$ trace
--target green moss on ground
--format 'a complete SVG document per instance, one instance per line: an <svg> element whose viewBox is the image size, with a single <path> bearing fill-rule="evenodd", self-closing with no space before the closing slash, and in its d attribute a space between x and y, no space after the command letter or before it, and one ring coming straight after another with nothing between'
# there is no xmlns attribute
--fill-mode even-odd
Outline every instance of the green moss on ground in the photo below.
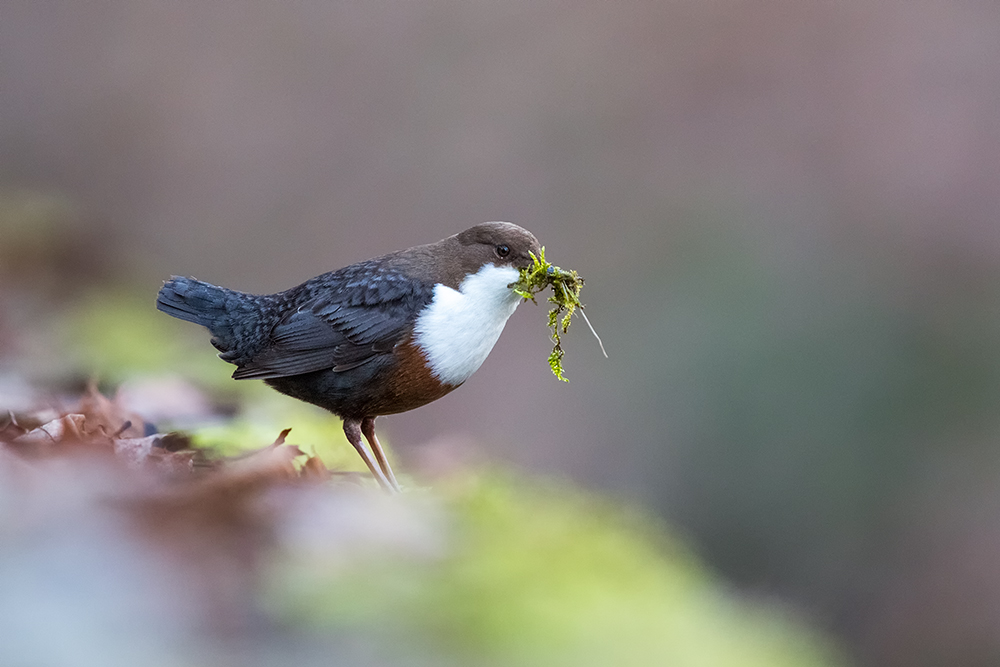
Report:
<svg viewBox="0 0 1000 667"><path fill-rule="evenodd" d="M412 641L444 661L438 664L528 666L687 665L758 667L825 667L844 664L832 645L795 618L764 603L742 598L723 584L658 522L640 512L582 492L567 484L550 484L497 472L432 492L418 501L439 503L451 526L447 549L439 558L418 559L371 553L345 568L343 563L293 554L276 564L268 595L274 613L311 630L366 634L391 646Z"/></svg>

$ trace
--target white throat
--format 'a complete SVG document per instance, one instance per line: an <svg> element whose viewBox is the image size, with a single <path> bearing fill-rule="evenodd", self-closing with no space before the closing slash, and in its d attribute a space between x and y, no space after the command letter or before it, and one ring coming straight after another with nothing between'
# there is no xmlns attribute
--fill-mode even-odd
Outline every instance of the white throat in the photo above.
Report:
<svg viewBox="0 0 1000 667"><path fill-rule="evenodd" d="M498 267L487 263L477 273L467 276L457 290L441 284L435 286L433 300L415 321L414 340L422 350L436 379L447 384L458 385L470 377L482 364L498 339L508 319L522 299L507 286L518 279L519 272L513 267Z"/></svg>

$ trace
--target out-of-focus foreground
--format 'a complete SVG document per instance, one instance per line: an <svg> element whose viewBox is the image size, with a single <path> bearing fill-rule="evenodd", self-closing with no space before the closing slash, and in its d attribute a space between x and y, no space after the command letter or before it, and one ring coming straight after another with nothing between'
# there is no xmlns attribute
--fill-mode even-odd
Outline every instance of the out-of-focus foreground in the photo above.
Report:
<svg viewBox="0 0 1000 667"><path fill-rule="evenodd" d="M554 608L543 561L517 561L530 540L503 532L507 521L543 537L568 524L581 543L600 546L611 518L593 520L568 481L642 505L665 518L730 590L695 565L698 595L662 613L681 623L716 595L743 637L754 613L733 596L774 601L762 615L780 637L801 636L774 616L777 605L838 637L863 664L980 666L1000 659L1000 419L1000 187L1000 138L995 121L1000 85L1000 5L943 1L547 2L250 3L6 2L0 15L0 404L23 416L46 404L68 412L90 376L151 424L189 428L219 456L269 442L286 426L301 445L330 443L323 460L339 470L337 424L228 380L204 333L150 312L161 279L183 273L243 290L272 292L360 259L439 238L486 219L510 219L536 232L552 261L587 277L583 300L611 355L606 361L580 323L565 337L567 386L551 378L543 308L521 306L485 366L462 389L423 409L386 419L384 430L407 469L474 469L489 459L521 471L428 496L426 512L406 503L388 509L386 532L409 571L374 560L380 588L310 567L340 567L332 538L291 518L294 501L266 500L260 531L238 554L270 554L279 567L193 546L181 560L220 559L210 579L254 571L253 584L219 584L220 605L248 611L235 634L305 618L331 629L330 643L376 663L399 656L366 655L378 617L419 644L436 629L492 646L548 629L509 625L562 614L581 595L598 611L558 635L632 618L615 604L642 611L665 596L614 600L609 580L593 595L580 575ZM123 604L84 620L103 629L124 618L159 618L168 628L149 636L167 641L187 602L172 566L140 539L113 539L123 528L99 491L110 484L113 507L141 474L100 468L65 472L67 495L43 493L27 471L0 489L5 535L33 535L54 548L32 553L5 539L2 582L57 580L63 566L95 572L80 601L105 591ZM611 536L617 569L648 569L659 583L623 581L625 588L669 586L670 550L648 535ZM127 615L153 584L178 597L178 614ZM33 611L56 627L71 600L32 610L0 608L0 634ZM449 538L497 560L449 560ZM536 476L565 478L564 494L533 486ZM515 579L532 592L503 607ZM428 650L402 653L437 664L441 645ZM402 621L415 608L427 609L426 626ZM454 528L474 514L484 534ZM690 632L710 646L728 626L720 632ZM300 573L276 585L263 572ZM795 639L775 650L797 655ZM81 556L65 565L66 544ZM299 647L294 635L272 646Z"/></svg>
<svg viewBox="0 0 1000 667"><path fill-rule="evenodd" d="M433 489L421 489L406 477L407 493L392 497L286 442L284 431L273 444L228 458L205 452L180 434L157 434L125 406L127 394L112 402L90 388L78 403L62 414L28 413L8 417L0 431L0 508L3 644L0 659L3 665L558 665L735 664L768 667L839 664L831 647L777 607L738 599L648 517L590 498L564 485L543 485L496 471L423 468L434 481ZM160 386L161 396L198 394L194 387Z"/></svg>

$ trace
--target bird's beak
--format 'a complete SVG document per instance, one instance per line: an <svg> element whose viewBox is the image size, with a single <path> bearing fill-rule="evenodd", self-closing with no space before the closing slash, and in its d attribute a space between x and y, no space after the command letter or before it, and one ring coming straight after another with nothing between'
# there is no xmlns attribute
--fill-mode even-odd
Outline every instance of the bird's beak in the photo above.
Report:
<svg viewBox="0 0 1000 667"><path fill-rule="evenodd" d="M515 263L516 268L521 269L525 269L530 268L533 264L533 260L529 257L525 257ZM536 255L538 254L536 251Z"/></svg>

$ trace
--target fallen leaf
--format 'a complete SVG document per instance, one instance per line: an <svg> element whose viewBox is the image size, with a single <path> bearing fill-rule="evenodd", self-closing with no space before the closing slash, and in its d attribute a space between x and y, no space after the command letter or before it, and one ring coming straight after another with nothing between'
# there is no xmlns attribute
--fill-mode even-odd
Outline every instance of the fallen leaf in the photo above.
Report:
<svg viewBox="0 0 1000 667"><path fill-rule="evenodd" d="M139 415L129 412L117 402L107 398L98 391L95 385L91 383L79 403L78 412L86 416L88 431L92 433L100 432L107 436L136 438L145 436L144 421Z"/></svg>
<svg viewBox="0 0 1000 667"><path fill-rule="evenodd" d="M321 459L317 456L311 456L303 464L301 470L301 476L306 479L325 480L330 479L330 472Z"/></svg>
<svg viewBox="0 0 1000 667"><path fill-rule="evenodd" d="M16 445L56 445L68 439L79 441L84 439L86 417L82 414L70 413L46 423L14 439L12 443Z"/></svg>

